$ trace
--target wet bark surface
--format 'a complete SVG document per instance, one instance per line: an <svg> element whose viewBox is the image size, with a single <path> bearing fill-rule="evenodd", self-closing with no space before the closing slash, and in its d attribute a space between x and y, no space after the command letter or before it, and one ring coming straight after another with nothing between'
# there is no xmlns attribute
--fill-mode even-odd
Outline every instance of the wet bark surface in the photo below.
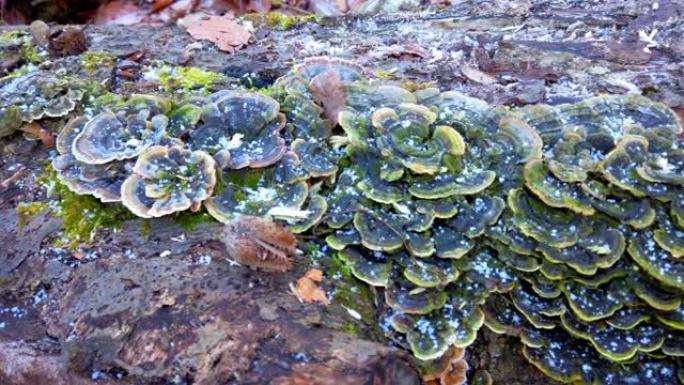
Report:
<svg viewBox="0 0 684 385"><path fill-rule="evenodd" d="M0 384L417 384L421 379L408 354L385 341L377 323L358 320L336 301L329 306L299 303L289 286L309 268L310 260L299 255L294 271L273 275L228 263L222 246L208 239L214 225L204 224L190 233L168 220L154 220L148 231L142 231L140 221L130 221L117 231L101 231L92 243L80 246L78 253L52 246L62 227L60 220L43 213L30 218L22 228L16 208L20 202L47 201L49 193L35 183L51 154L37 143L16 136L3 141L0 167ZM87 27L90 50L125 56L143 49L147 57L173 63L181 62L230 75L232 81L267 86L288 70L292 64L308 56L329 55L354 59L377 73L391 73L396 82L434 83L442 89L456 89L494 104L515 105L572 101L596 94L638 92L667 104L681 114L684 109L684 9L675 2L622 2L587 6L582 2L519 2L503 7L495 2L467 2L440 13L325 19L281 32L255 24L253 43L234 54L221 53L207 43L187 54L193 40L179 27ZM525 361L514 338L483 331L465 356L472 370L487 369L497 384L554 384ZM121 88L112 78L113 68L101 68L96 75L83 73L77 56L54 60L53 69L63 69L108 81L111 88L126 92L147 91L142 81L137 89ZM323 289L333 290L332 282L323 281Z"/></svg>

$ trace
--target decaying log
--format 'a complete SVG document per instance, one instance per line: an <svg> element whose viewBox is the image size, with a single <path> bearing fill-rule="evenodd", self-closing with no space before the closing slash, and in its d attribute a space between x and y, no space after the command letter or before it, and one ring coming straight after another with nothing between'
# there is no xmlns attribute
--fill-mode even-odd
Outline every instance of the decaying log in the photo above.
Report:
<svg viewBox="0 0 684 385"><path fill-rule="evenodd" d="M0 384L142 384L420 384L420 378L407 353L388 345L377 325L360 322L340 305L301 304L288 287L307 270L307 261L300 257L293 272L268 274L228 263L221 247L202 236L213 226L204 224L190 234L169 221L155 221L148 237L141 237L140 221L132 221L116 232L103 232L92 244L82 248L79 255L51 246L61 227L60 221L43 214L33 217L20 229L16 207L20 202L45 199L35 182L49 153L38 144L15 138L4 141L0 161L0 181L13 176L20 165L28 169L0 192ZM661 1L656 8L650 1L605 2L588 9L583 1L533 2L521 1L506 9L493 2L465 2L442 13L338 18L308 23L283 32L255 24L254 41L236 54L221 53L208 44L191 52L190 65L224 73L237 83L248 77L254 84L267 86L305 56L330 55L351 58L368 67L416 83L432 82L444 89L457 89L495 104L559 103L601 93L642 93L684 112L684 8L673 1ZM178 27L92 27L87 28L90 50L125 56L142 49L148 58L174 63L188 60L186 49L194 40ZM467 358L472 368L489 370L495 383L552 384L529 365L507 338L483 331L475 346L468 349ZM78 56L54 60L53 68L78 68ZM101 81L112 73L104 68Z"/></svg>

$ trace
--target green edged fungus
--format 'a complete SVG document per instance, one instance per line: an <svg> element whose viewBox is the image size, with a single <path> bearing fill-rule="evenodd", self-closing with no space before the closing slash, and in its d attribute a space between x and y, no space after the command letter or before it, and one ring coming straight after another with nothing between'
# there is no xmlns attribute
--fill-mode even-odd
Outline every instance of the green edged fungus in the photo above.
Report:
<svg viewBox="0 0 684 385"><path fill-rule="evenodd" d="M499 294L493 294L482 309L485 316L484 324L491 331L498 334L504 334L519 337L526 346L535 347L539 347L543 346L544 341L536 327L531 324L523 317L519 313L508 298Z"/></svg>
<svg viewBox="0 0 684 385"><path fill-rule="evenodd" d="M441 308L446 302L447 298L447 294L440 290L432 290L428 289L416 290L411 290L410 287L401 286L400 284L394 284L385 290L385 299L387 303L392 309L408 314L427 314L434 310Z"/></svg>
<svg viewBox="0 0 684 385"><path fill-rule="evenodd" d="M438 226L440 227L434 227L432 231L437 256L441 258L456 259L462 258L466 254L475 247L476 243L464 235L448 227Z"/></svg>
<svg viewBox="0 0 684 385"><path fill-rule="evenodd" d="M29 123L46 118L55 118L64 116L73 111L80 102L84 94L84 84L79 80L66 76L59 77L45 71L34 71L23 75L13 75L3 78L0 82L0 138L11 134L25 123Z"/></svg>
<svg viewBox="0 0 684 385"><path fill-rule="evenodd" d="M384 156L390 158L398 160L409 170L418 174L434 174L441 168L443 155L448 154L456 156L463 155L465 151L465 145L460 134L449 126L439 126L431 127L437 117L429 108L414 104L405 103L398 105L396 109L386 108L381 108L372 113L371 123L377 132L377 145Z"/></svg>
<svg viewBox="0 0 684 385"><path fill-rule="evenodd" d="M673 257L670 253L660 247L653 238L647 233L631 237L627 250L632 259L650 275L657 280L667 285L684 290L684 261Z"/></svg>
<svg viewBox="0 0 684 385"><path fill-rule="evenodd" d="M566 264L582 274L591 275L595 274L599 268L609 268L621 258L625 248L625 241L624 237L620 231L613 229L600 229L587 238L580 239L576 245L565 248L555 248L542 243L538 247L542 254L552 262Z"/></svg>
<svg viewBox="0 0 684 385"><path fill-rule="evenodd" d="M626 330L629 330L634 328L642 322L650 320L650 316L645 309L642 308L626 307L619 310L610 317L605 320L607 324L614 328Z"/></svg>
<svg viewBox="0 0 684 385"><path fill-rule="evenodd" d="M571 213L548 207L538 200L528 195L521 189L512 189L508 195L508 204L514 214L514 222L521 232L541 243L554 247L562 248L571 246L577 243L581 237L585 236L590 227L588 221Z"/></svg>
<svg viewBox="0 0 684 385"><path fill-rule="evenodd" d="M172 147L152 146L143 152L138 158L133 169L134 173L128 176L121 187L122 203L136 215L143 218L160 217L174 212L187 210L198 211L203 201L210 197L216 184L215 160L204 151L189 151L177 146Z"/></svg>
<svg viewBox="0 0 684 385"><path fill-rule="evenodd" d="M358 248L348 247L337 253L338 258L344 262L351 270L353 275L359 279L373 286L387 287L390 283L392 267L392 263L388 261L387 255L377 252L360 252Z"/></svg>
<svg viewBox="0 0 684 385"><path fill-rule="evenodd" d="M225 90L176 104L150 95L98 102L92 118L87 115L70 121L57 138L58 155L52 162L61 181L79 194L92 194L104 201L121 199L137 216L150 217L205 206L210 215L228 225L222 239L231 253L250 264L286 270L296 249L295 232L323 237L347 275L378 289L386 306L375 304L387 320L385 332L395 343L410 350L423 368L444 368L456 350L471 345L483 323L493 331L518 337L528 360L553 379L574 384L678 383L684 375L681 358L684 323L684 213L682 127L675 114L663 105L639 96L601 96L570 104L526 106L514 112L453 91L443 92L433 88L410 90L368 77L362 68L341 59L315 58L295 67L273 85L274 99L255 93ZM11 124L23 121L20 110L7 106L3 119ZM282 251L277 236L288 234Z"/></svg>
<svg viewBox="0 0 684 385"><path fill-rule="evenodd" d="M203 107L200 119L201 123L189 132L188 143L191 149L205 151L217 157L222 168L238 169L247 167L254 168L265 167L276 163L285 153L287 149L285 141L280 135L286 120L284 115L279 112L279 105L277 101L267 96L256 93L222 90L210 95L208 104Z"/></svg>
<svg viewBox="0 0 684 385"><path fill-rule="evenodd" d="M651 280L646 276L633 276L630 280L630 285L635 295L645 302L649 306L654 309L664 311L673 311L681 306L683 299L680 293L669 288L659 286L657 283Z"/></svg>
<svg viewBox="0 0 684 385"><path fill-rule="evenodd" d="M653 238L660 247L670 253L671 256L675 258L680 258L684 257L684 230L680 229L669 217L669 214L664 209L658 211L658 217L660 225L657 229L653 231Z"/></svg>
<svg viewBox="0 0 684 385"><path fill-rule="evenodd" d="M475 339L478 331L484 322L484 313L476 306L468 305L458 307L448 301L439 310L429 315L413 316L410 321L411 327L406 333L406 339L415 357L421 360L428 360L438 358L445 354L451 345L461 348L469 346Z"/></svg>
<svg viewBox="0 0 684 385"><path fill-rule="evenodd" d="M348 225L341 229L336 230L331 234L326 237L326 242L329 246L335 250L341 250L345 249L348 245L361 245L361 237L357 230L352 225Z"/></svg>
<svg viewBox="0 0 684 385"><path fill-rule="evenodd" d="M671 199L672 187L666 184L660 183L654 183L642 178L636 170L644 160L648 151L648 143L647 139L641 136L627 135L620 139L615 149L608 154L602 163L601 168L604 177L612 184L629 192L637 197L643 197L648 196L658 200L667 201Z"/></svg>
<svg viewBox="0 0 684 385"><path fill-rule="evenodd" d="M615 328L607 324L589 323L583 322L575 318L570 313L561 315L562 326L574 336L590 341L598 352L613 361L623 361L631 359L639 352L652 352L660 348L664 342L665 335L663 329L647 323L640 323L630 329L625 329Z"/></svg>
<svg viewBox="0 0 684 385"><path fill-rule="evenodd" d="M590 215L594 214L595 210L590 201L584 194L579 186L568 184L557 179L549 173L549 168L542 160L536 159L526 163L524 170L524 177L526 186L533 194L547 205L551 207L560 208L566 208L583 215Z"/></svg>
<svg viewBox="0 0 684 385"><path fill-rule="evenodd" d="M624 306L623 301L613 292L608 291L604 288L591 288L580 284L576 282L567 282L560 287L564 294L570 308L577 317L584 321L595 321L609 317Z"/></svg>
<svg viewBox="0 0 684 385"><path fill-rule="evenodd" d="M219 221L225 223L229 223L241 216L251 216L267 218L278 218L292 220L302 220L313 219L308 216L313 213L302 209L309 193L309 188L307 183L296 178L288 178L289 167L276 165L264 168L236 170L224 170L221 174L223 189L212 196L204 203L210 215ZM319 200L316 215L320 214L323 205Z"/></svg>
<svg viewBox="0 0 684 385"><path fill-rule="evenodd" d="M684 330L684 304L680 304L678 308L671 311L662 313L656 314L656 318L661 322L666 325L674 329L679 330Z"/></svg>
<svg viewBox="0 0 684 385"><path fill-rule="evenodd" d="M393 251L403 247L403 239L399 231L391 224L386 221L382 216L366 210L358 210L354 216L353 222L355 227L361 236L363 246L371 250L382 251Z"/></svg>
<svg viewBox="0 0 684 385"><path fill-rule="evenodd" d="M423 199L437 199L460 195L472 195L480 193L492 184L496 177L496 173L489 170L473 169L471 170L465 170L458 174L440 174L433 178L425 178L417 177L409 187L408 191L415 197Z"/></svg>
<svg viewBox="0 0 684 385"><path fill-rule="evenodd" d="M411 259L403 272L404 277L409 281L418 287L429 288L438 287L442 288L454 281L460 276L460 272L453 260L431 259Z"/></svg>
<svg viewBox="0 0 684 385"><path fill-rule="evenodd" d="M338 169L337 164L338 157L331 148L319 142L313 140L307 141L301 139L297 139L291 143L291 149L296 153L301 160L303 168L308 172L311 177L325 177L335 175Z"/></svg>
<svg viewBox="0 0 684 385"><path fill-rule="evenodd" d="M631 382L638 383L651 383L674 384L678 383L676 365L668 361L641 355L632 363L628 362L621 365L615 365L607 358L596 353L590 344L570 337L567 332L555 331L544 333L545 343L539 347L524 346L523 353L527 359L544 373L555 380L565 383L598 384L613 385L623 384Z"/></svg>

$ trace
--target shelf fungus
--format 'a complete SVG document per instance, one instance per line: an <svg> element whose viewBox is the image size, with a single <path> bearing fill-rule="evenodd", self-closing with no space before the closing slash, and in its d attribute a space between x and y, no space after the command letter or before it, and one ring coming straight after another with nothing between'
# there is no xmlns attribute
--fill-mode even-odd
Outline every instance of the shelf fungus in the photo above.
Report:
<svg viewBox="0 0 684 385"><path fill-rule="evenodd" d="M648 140L641 136L629 135L620 139L615 149L608 154L602 163L601 169L606 180L614 185L627 191L637 197L643 197L647 196L658 200L667 201L671 199L672 190L672 186L664 183L656 182L652 182L642 177L643 173L639 173L638 170L644 170L642 165L648 160Z"/></svg>
<svg viewBox="0 0 684 385"><path fill-rule="evenodd" d="M29 124L39 121L45 118L56 118L65 116L74 110L81 101L84 94L84 84L77 79L66 76L59 77L46 71L34 71L24 75L11 75L4 78L0 82L0 138L13 134L17 130L23 131L30 135L34 133Z"/></svg>
<svg viewBox="0 0 684 385"><path fill-rule="evenodd" d="M635 236L629 240L628 253L636 263L655 279L667 285L680 289L684 289L684 260L677 258L657 244L652 233L646 233Z"/></svg>
<svg viewBox="0 0 684 385"><path fill-rule="evenodd" d="M426 374L422 377L427 385L465 385L468 379L466 375L470 368L465 358L465 349L451 348L443 356L438 359L427 361L423 367L423 370ZM487 385L491 385L491 377L488 382L482 382L477 384ZM490 375L485 371L481 371L476 374L485 373L484 376ZM481 377L478 376L474 381Z"/></svg>
<svg viewBox="0 0 684 385"><path fill-rule="evenodd" d="M215 160L207 153L202 151L189 151L177 146L168 147L160 146L152 146L140 154L133 168L133 173L127 177L121 187L122 203L135 214L144 218L159 217L175 212L187 210L198 211L204 201L212 195L216 182Z"/></svg>
<svg viewBox="0 0 684 385"><path fill-rule="evenodd" d="M283 112L287 118L287 129L296 139L291 147L302 160L302 166L314 177L323 177L334 176L338 170L337 164L341 156L335 149L333 143L333 129L339 121L338 116L350 103L351 95L355 92L351 85L357 82L365 83L365 72L362 67L348 61L334 58L317 57L310 58L299 64L275 82L276 97L281 104Z"/></svg>
<svg viewBox="0 0 684 385"><path fill-rule="evenodd" d="M217 192L204 203L210 215L219 221L225 223L229 223L243 216L249 216L267 219L276 219L285 222L291 231L298 233L303 232L316 225L322 218L328 209L328 203L318 192L320 187L307 184L308 175L302 167L299 159L294 152L286 152L277 164L268 167L236 170L227 169L220 173L222 184L221 191Z"/></svg>
<svg viewBox="0 0 684 385"><path fill-rule="evenodd" d="M220 237L232 258L241 263L279 271L290 269L296 249L295 233L308 233L328 246L355 278L379 291L386 306L378 306L387 337L413 354L428 379L442 378L447 371L462 380L461 352L474 342L481 326L518 338L529 361L554 380L575 385L684 384L684 145L681 122L670 108L641 96L597 96L573 104L528 106L515 110L493 105L457 92L429 88L413 92L370 76L361 67L342 59L314 58L298 65L275 83L273 98L250 92L221 90L207 97L174 103L155 96L133 96L108 106L92 118L87 115L70 120L57 139L58 156L52 161L59 178L72 190L108 201L120 201L137 215L147 218L205 206L211 216L227 225ZM31 98L16 90L17 78L2 87L3 121L27 121L4 100ZM79 95L55 80L60 99ZM48 117L47 100L37 100L37 112Z"/></svg>
<svg viewBox="0 0 684 385"><path fill-rule="evenodd" d="M280 107L277 101L267 96L248 92L221 90L209 96L208 103L202 109L198 125L188 133L188 145L194 150L203 150L215 156L220 167L234 169L266 167L275 164L285 153L287 149L285 141L280 135L285 123L285 116L279 112Z"/></svg>
<svg viewBox="0 0 684 385"><path fill-rule="evenodd" d="M116 160L123 160L135 158L148 148L161 143L165 139L168 120L166 114L169 110L170 106L168 101L155 96L147 95L135 95L122 104L106 110L96 115L86 123L83 128L74 139L72 146L72 151L77 160L90 164L104 164Z"/></svg>
<svg viewBox="0 0 684 385"><path fill-rule="evenodd" d="M543 333L543 343L539 347L525 346L523 352L526 358L548 376L559 382L568 383L595 384L615 385L628 383L643 384L676 384L681 383L678 379L678 368L675 361L670 361L644 354L636 354L633 359L618 366L608 358L596 352L590 343L573 337L570 333L557 330Z"/></svg>
<svg viewBox="0 0 684 385"><path fill-rule="evenodd" d="M71 190L79 194L92 195L104 202L121 202L121 187L125 179L130 173L133 166L132 162L113 161L105 164L90 164L79 160L72 154L72 147L74 139L83 129L89 120L85 117L77 117L68 122L61 131L56 141L56 147L60 155L56 156L52 161L52 167L56 170L58 179Z"/></svg>

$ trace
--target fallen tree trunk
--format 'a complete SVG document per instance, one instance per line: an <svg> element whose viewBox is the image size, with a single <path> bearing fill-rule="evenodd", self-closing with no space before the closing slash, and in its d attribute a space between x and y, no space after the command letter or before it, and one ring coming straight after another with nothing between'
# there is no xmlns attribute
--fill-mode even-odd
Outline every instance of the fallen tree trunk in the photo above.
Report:
<svg viewBox="0 0 684 385"><path fill-rule="evenodd" d="M139 221L129 221L118 232L102 231L93 243L80 247L77 253L51 246L61 230L60 220L44 215L33 216L22 228L16 208L20 202L47 200L37 181L49 152L16 136L3 144L0 196L0 294L0 383L5 384L146 384L265 384L418 384L420 377L408 354L387 344L376 321L357 317L335 301L329 306L299 303L289 286L306 271L311 261L299 257L295 271L273 275L226 263L223 249L202 236L213 225L203 224L191 233L168 221L154 221L151 229L145 230ZM661 2L656 10L647 2L598 5L596 9L585 9L583 2L565 4L563 9L523 2L516 7L503 9L487 2L470 2L438 14L325 19L281 31L255 20L254 41L234 55L218 51L210 44L188 51L193 39L178 27L87 27L91 51L121 56L144 50L146 57L176 64L180 62L229 75L229 82L269 85L297 62L308 56L331 55L354 59L379 74L413 86L431 81L443 89L457 89L495 104L559 103L599 93L645 93L682 113L684 106L684 39L683 9L674 2ZM469 349L466 358L473 369L489 371L495 383L552 384L525 361L509 338L482 331L477 343ZM115 64L86 72L77 56L54 60L51 68L106 82L111 89L126 92L146 91L144 82L137 82L134 89L116 82Z"/></svg>

